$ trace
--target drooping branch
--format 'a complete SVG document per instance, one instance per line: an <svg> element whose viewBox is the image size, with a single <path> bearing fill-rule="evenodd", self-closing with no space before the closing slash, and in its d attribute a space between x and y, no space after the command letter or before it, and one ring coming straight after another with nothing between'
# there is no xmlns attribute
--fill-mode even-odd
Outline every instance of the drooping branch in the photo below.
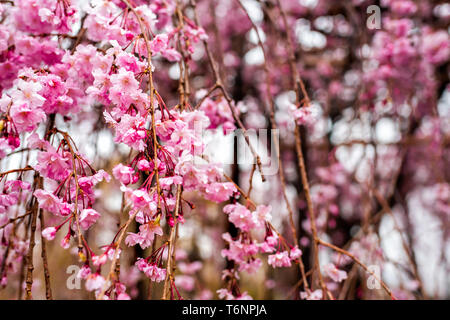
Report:
<svg viewBox="0 0 450 320"><path fill-rule="evenodd" d="M318 273L319 283L322 289L324 299L325 297L325 292L329 294L322 277L319 258L319 252L318 241L319 239L317 231L315 214L310 192L304 157L302 149L301 134L299 126L295 125L295 145L298 158L298 163L309 214L311 226L314 249L314 254L315 266L317 267ZM298 107L302 104L301 102L300 93L302 93L304 97L304 107L310 107L310 99L306 90L302 79L296 66L293 46L290 34L285 11L283 9L280 0L277 0L277 5L281 15L284 26L288 52L288 59L291 70L292 80L295 86L296 98L296 103Z"/></svg>

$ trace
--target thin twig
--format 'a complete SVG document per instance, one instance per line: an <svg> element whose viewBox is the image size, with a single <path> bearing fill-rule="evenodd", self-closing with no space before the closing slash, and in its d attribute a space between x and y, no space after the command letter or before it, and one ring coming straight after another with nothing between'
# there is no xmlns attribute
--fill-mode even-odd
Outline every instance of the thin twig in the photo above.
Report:
<svg viewBox="0 0 450 320"><path fill-rule="evenodd" d="M275 119L275 104L270 90L271 86L270 75L268 64L268 59L267 54L257 27L251 18L245 7L240 0L236 0L247 16L248 20L250 21L257 36L258 44L263 53L264 61L264 70L266 78L266 93L268 104L270 107L270 115L271 127L274 132L278 134L278 128ZM284 173L284 169L280 151L278 136L273 137L274 146L278 162L278 172L280 180L283 197L289 214L289 222L293 238L294 238L294 242L298 247L298 237L293 217L293 211L287 196L286 187L286 181ZM305 290L310 290L306 276L302 259L299 259L300 263L299 264L301 274ZM250 188L248 194L250 194L251 188L251 183Z"/></svg>
<svg viewBox="0 0 450 320"><path fill-rule="evenodd" d="M45 281L46 295L46 299L48 300L52 300L52 292L50 280L50 274L48 264L47 254L46 247L46 240L43 236L42 232L45 225L44 218L43 210L41 209L40 208L39 220L40 218L41 230L41 256L43 263L44 277Z"/></svg>
<svg viewBox="0 0 450 320"><path fill-rule="evenodd" d="M362 262L355 256L349 252L334 245L324 241L320 239L318 239L318 243L322 245L330 248L340 253L349 257L350 258L359 265L367 272L373 276L381 285L383 288L392 299L395 299L392 292L386 284L372 271Z"/></svg>
<svg viewBox="0 0 450 320"><path fill-rule="evenodd" d="M177 234L178 226L178 216L180 208L181 195L182 191L181 189L181 185L177 185L177 190L176 197L174 225L171 229L170 236L168 242L168 248L167 261L166 276L164 284L163 295L162 299L167 301L169 293L169 286L170 288L169 282L174 280L175 251Z"/></svg>
<svg viewBox="0 0 450 320"><path fill-rule="evenodd" d="M29 171L34 170L31 166L26 166L28 167L23 168L8 170L10 171L0 172L0 177L13 173Z"/></svg>
<svg viewBox="0 0 450 320"><path fill-rule="evenodd" d="M98 300L102 300L104 296L105 292L108 288L110 280L110 279L115 277L116 276L115 269L117 261L118 260L120 247L128 227L136 216L137 212L135 212L135 213L131 215L122 229L118 239L115 245L115 249L112 261L109 272L106 279L105 283L100 293L97 298Z"/></svg>
<svg viewBox="0 0 450 320"><path fill-rule="evenodd" d="M308 179L305 166L305 162L301 144L301 132L297 124L295 127L295 143L298 160L299 170L301 175L302 183L305 194L309 215L314 245L314 256L315 264L318 270L319 283L322 289L324 299L325 297L325 292L329 294L322 277L319 258L318 237L315 219L314 207L311 198ZM286 14L281 4L280 0L277 0L277 3L285 29L288 52L289 56L288 60L290 64L292 79L296 88L297 103L299 106L301 101L300 96L300 91L303 95L308 107L310 104L310 99L306 90L302 79L296 67L294 51L287 21Z"/></svg>
<svg viewBox="0 0 450 320"><path fill-rule="evenodd" d="M266 181L265 177L262 170L262 165L261 160L259 156L254 149L251 143L246 129L236 112L234 104L232 99L225 88L218 68L217 63L212 54L208 44L207 40L202 40L205 48L210 65L212 69L215 80L215 86L221 90L224 97L232 114L234 120L238 126L241 130L245 140L255 160L263 182ZM200 24L196 8L196 0L191 0L191 5L194 12L195 22L200 28Z"/></svg>
<svg viewBox="0 0 450 320"><path fill-rule="evenodd" d="M37 199L33 196L30 201L31 217L31 229L29 241L29 246L26 258L26 300L32 300L32 295L33 273L34 268L33 261L33 253L35 245L35 238L36 224L38 212L39 206L38 208L38 203ZM36 171L34 179L33 187L34 185L33 192L37 188L42 188L42 179Z"/></svg>

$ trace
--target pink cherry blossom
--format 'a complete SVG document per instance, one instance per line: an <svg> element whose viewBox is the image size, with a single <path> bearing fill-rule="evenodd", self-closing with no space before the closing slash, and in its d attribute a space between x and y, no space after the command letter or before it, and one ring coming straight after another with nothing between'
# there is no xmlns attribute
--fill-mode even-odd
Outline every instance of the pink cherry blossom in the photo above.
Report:
<svg viewBox="0 0 450 320"><path fill-rule="evenodd" d="M200 270L202 270L201 269L203 265L200 261L194 261L196 262L188 263L182 262L178 264L180 271L186 274L193 274Z"/></svg>
<svg viewBox="0 0 450 320"><path fill-rule="evenodd" d="M180 275L176 277L175 284L182 289L188 292L192 291L194 289L195 285L195 280L193 277L185 275Z"/></svg>
<svg viewBox="0 0 450 320"><path fill-rule="evenodd" d="M77 277L81 278L82 279L87 279L90 274L91 274L91 270L89 266L85 264L86 265L83 265L77 275Z"/></svg>
<svg viewBox="0 0 450 320"><path fill-rule="evenodd" d="M94 266L100 266L106 263L107 259L107 255L105 254L104 254L97 256L93 256L92 259Z"/></svg>
<svg viewBox="0 0 450 320"><path fill-rule="evenodd" d="M153 53L158 53L166 49L168 45L168 36L165 34L159 34L151 41L150 46L151 49Z"/></svg>
<svg viewBox="0 0 450 320"><path fill-rule="evenodd" d="M206 186L204 193L206 199L216 202L222 202L226 200L232 196L237 190L233 183L227 182L222 183L218 182L215 182L210 184Z"/></svg>
<svg viewBox="0 0 450 320"><path fill-rule="evenodd" d="M290 258L290 259L295 260L301 257L302 253L302 251L296 246L292 249L291 249L289 254Z"/></svg>
<svg viewBox="0 0 450 320"><path fill-rule="evenodd" d="M42 232L42 236L48 240L50 241L54 239L56 235L57 229L54 227L47 227L49 228L45 228Z"/></svg>
<svg viewBox="0 0 450 320"><path fill-rule="evenodd" d="M125 115L120 119L120 123L116 121L105 111L106 122L111 124L116 130L116 134L115 141L124 143L128 145L141 151L144 149L144 144L143 140L146 136L145 125L146 121L143 117L139 116L133 117L129 115Z"/></svg>
<svg viewBox="0 0 450 320"><path fill-rule="evenodd" d="M164 280L166 276L166 270L164 269L159 268L154 264L150 263L150 264L143 259L137 259L139 260L135 263L139 269L140 270L144 272L146 276L150 278L151 280L156 282L160 282Z"/></svg>
<svg viewBox="0 0 450 320"><path fill-rule="evenodd" d="M43 105L46 99L37 93L42 89L42 85L40 83L31 81L26 81L19 79L17 83L17 90L14 90L11 96L14 101L19 104L24 103L29 105L33 107L39 107Z"/></svg>
<svg viewBox="0 0 450 320"><path fill-rule="evenodd" d="M80 214L79 218L79 222L81 227L86 230L90 228L100 217L100 214L92 208L87 208L89 209L83 209Z"/></svg>

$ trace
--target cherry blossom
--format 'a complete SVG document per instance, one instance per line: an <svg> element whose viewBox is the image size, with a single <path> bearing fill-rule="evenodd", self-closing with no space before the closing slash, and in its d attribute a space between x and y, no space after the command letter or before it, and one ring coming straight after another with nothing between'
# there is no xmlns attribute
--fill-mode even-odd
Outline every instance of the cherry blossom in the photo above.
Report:
<svg viewBox="0 0 450 320"><path fill-rule="evenodd" d="M340 282L346 279L347 278L347 274L345 271L337 269L335 265L331 263L324 266L324 271L332 280L336 282Z"/></svg>

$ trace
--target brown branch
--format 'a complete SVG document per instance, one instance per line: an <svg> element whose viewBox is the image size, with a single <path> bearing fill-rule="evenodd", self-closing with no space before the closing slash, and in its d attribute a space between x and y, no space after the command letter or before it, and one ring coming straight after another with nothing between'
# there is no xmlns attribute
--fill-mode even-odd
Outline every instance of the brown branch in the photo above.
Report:
<svg viewBox="0 0 450 320"><path fill-rule="evenodd" d="M265 177L262 170L262 165L261 160L259 156L254 149L251 143L246 129L239 117L233 105L233 101L228 93L225 88L218 68L217 63L213 56L208 44L207 40L202 40L203 43L212 69L215 80L215 86L221 90L224 97L232 114L234 120L242 131L245 140L255 160L263 182L266 181ZM200 28L200 24L196 8L196 0L191 0L190 2L194 12L195 22Z"/></svg>

